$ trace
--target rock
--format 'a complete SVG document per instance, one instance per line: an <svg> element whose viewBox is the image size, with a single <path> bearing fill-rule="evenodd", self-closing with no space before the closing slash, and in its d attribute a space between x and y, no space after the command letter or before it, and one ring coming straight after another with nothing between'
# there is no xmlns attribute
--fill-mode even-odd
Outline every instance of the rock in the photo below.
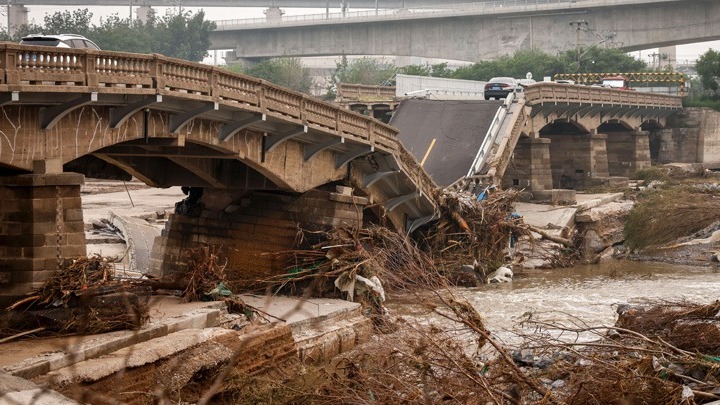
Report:
<svg viewBox="0 0 720 405"><path fill-rule="evenodd" d="M458 270L452 271L447 275L448 279L453 285L465 287L476 287L480 284L480 280L478 276L474 266L470 265L462 265Z"/></svg>
<svg viewBox="0 0 720 405"><path fill-rule="evenodd" d="M530 366L534 364L535 358L531 350L527 349L523 349L512 353L512 358L515 363L521 366Z"/></svg>
<svg viewBox="0 0 720 405"><path fill-rule="evenodd" d="M488 284L493 283L512 282L513 277L513 273L511 269L505 266L501 266L496 270L489 275L488 274L487 282Z"/></svg>
<svg viewBox="0 0 720 405"><path fill-rule="evenodd" d="M551 388L556 389L558 389L563 387L567 384L566 383L564 380L560 379L557 380L556 380L551 384Z"/></svg>

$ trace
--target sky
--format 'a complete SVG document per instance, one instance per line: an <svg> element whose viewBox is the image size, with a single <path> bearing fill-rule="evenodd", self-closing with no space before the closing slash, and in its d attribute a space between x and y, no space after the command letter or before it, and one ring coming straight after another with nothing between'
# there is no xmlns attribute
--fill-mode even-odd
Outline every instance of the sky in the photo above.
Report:
<svg viewBox="0 0 720 405"><path fill-rule="evenodd" d="M241 19L250 18L264 18L264 8L205 8L206 19L213 20ZM701 43L677 46L676 57L679 63L691 63L710 49L720 50L720 40ZM125 19L129 13L129 7L87 7L93 15L93 22L98 25L101 18L116 14ZM40 6L29 6L29 19L41 24L45 15L67 10L67 7ZM326 11L322 9L285 9L285 15L320 14ZM636 52L630 54L649 63L652 59L651 54L657 52L657 49L650 49ZM164 15L166 8L158 7L158 15ZM210 57L205 60L206 63L213 63L218 59ZM199 8L188 7L184 9L196 12ZM340 10L331 9L332 13ZM331 3L339 4L338 0Z"/></svg>

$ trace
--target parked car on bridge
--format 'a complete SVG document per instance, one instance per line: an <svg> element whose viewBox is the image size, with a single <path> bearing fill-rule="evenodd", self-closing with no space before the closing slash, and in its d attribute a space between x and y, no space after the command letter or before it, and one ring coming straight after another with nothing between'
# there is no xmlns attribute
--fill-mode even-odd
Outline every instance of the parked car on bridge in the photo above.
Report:
<svg viewBox="0 0 720 405"><path fill-rule="evenodd" d="M69 48L79 48L99 50L101 49L92 41L80 35L72 34L59 34L55 35L33 34L22 38L20 45L30 45L56 47Z"/></svg>
<svg viewBox="0 0 720 405"><path fill-rule="evenodd" d="M490 79L484 87L484 96L485 100L489 100L492 98L499 99L506 98L510 93L522 91L522 87L520 87L515 79L511 77L495 77Z"/></svg>

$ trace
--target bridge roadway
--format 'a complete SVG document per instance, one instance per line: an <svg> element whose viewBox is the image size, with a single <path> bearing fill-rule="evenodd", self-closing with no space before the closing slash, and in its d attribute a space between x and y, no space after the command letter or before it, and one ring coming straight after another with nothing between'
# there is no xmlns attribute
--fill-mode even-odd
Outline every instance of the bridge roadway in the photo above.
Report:
<svg viewBox="0 0 720 405"><path fill-rule="evenodd" d="M372 220L409 232L438 215L433 195L436 184L398 140L398 130L373 119L270 83L215 67L155 55L26 46L0 42L0 217L0 304L36 288L67 260L86 253L80 196L81 174L99 178L128 179L131 175L155 187L191 186L187 215L172 215L153 260L183 268L182 253L195 243L224 246L230 268L253 271L279 268L268 253L287 251L296 240L298 228L361 223L364 213ZM528 90L521 103L513 103L510 122L492 136L494 158L486 165L478 166L478 173L491 181L501 180L519 137L536 137L542 125L581 117L577 124L596 128L604 121L622 120L631 129L650 119L658 120L682 106L678 97L541 83Z"/></svg>
<svg viewBox="0 0 720 405"><path fill-rule="evenodd" d="M323 14L308 16L290 16L270 21L262 19L218 21L218 29L211 34L211 49L233 49L237 57L249 60L282 56L331 56L340 53L348 55L384 55L411 56L470 61L491 59L520 50L538 49L552 54L582 46L599 45L616 47L628 51L714 40L720 39L720 2L707 0L539 0L535 2L483 2L452 9L410 10L403 12L392 10L338 14L333 19ZM575 22L586 22L586 25L571 25Z"/></svg>

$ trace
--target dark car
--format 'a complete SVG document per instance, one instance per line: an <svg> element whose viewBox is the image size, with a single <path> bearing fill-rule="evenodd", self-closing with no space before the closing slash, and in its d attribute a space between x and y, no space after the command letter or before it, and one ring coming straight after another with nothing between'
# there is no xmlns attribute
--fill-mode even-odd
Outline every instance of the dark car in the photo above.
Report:
<svg viewBox="0 0 720 405"><path fill-rule="evenodd" d="M484 94L485 100L489 100L492 98L499 99L506 98L510 93L518 91L517 81L511 77L493 77L484 87Z"/></svg>
<svg viewBox="0 0 720 405"><path fill-rule="evenodd" d="M98 50L100 49L94 42L80 35L72 34L42 35L44 34L33 34L22 38L20 45L30 45L56 47L69 48L82 48Z"/></svg>

